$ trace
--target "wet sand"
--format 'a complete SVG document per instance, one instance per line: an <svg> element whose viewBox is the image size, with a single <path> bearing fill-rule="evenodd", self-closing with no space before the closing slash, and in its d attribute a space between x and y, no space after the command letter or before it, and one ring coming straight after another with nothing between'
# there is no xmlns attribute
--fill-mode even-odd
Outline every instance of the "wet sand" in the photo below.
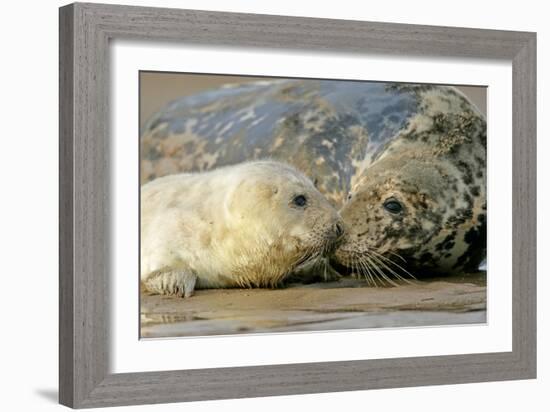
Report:
<svg viewBox="0 0 550 412"><path fill-rule="evenodd" d="M389 327L403 327L486 323L486 278L485 271L473 274L420 281L395 287L368 287L363 281L350 278L343 278L337 281L305 285L293 284L281 289L234 289L200 290L190 299L153 295L141 293L141 337L146 338L217 335L251 333L355 329Z"/></svg>

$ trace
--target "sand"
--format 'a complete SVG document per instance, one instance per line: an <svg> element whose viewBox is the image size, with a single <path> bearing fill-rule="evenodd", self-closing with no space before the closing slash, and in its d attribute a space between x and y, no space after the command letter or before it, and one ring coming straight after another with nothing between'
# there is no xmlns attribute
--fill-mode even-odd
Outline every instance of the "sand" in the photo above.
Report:
<svg viewBox="0 0 550 412"><path fill-rule="evenodd" d="M473 274L453 277L419 281L394 287L368 287L363 281L345 277L338 281L305 285L293 284L281 289L234 289L198 290L193 297L186 299L141 293L141 338L151 338L181 336L198 336L271 332L341 330L386 327L404 327L486 323L486 276L484 271Z"/></svg>

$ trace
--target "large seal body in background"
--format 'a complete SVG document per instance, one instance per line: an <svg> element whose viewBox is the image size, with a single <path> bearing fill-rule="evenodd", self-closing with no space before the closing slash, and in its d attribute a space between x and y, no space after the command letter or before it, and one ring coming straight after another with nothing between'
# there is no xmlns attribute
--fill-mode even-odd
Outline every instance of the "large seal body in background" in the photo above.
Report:
<svg viewBox="0 0 550 412"><path fill-rule="evenodd" d="M165 176L141 186L141 283L152 292L190 296L195 288L253 287L275 287L296 267L331 250L343 232L342 220L338 213L317 190L309 179L288 165L270 161L244 163L201 173L188 173Z"/></svg>
<svg viewBox="0 0 550 412"><path fill-rule="evenodd" d="M347 227L346 239L335 255L336 263L361 271L365 266L383 271L398 267L387 261L392 259L408 271L419 273L453 273L476 269L486 253L486 124L483 116L472 103L454 88L446 86L347 81L309 80L273 80L224 87L177 100L149 120L141 131L141 182L173 172L204 170L252 159L270 158L283 160L297 167L313 180L318 188L336 207L341 208Z"/></svg>

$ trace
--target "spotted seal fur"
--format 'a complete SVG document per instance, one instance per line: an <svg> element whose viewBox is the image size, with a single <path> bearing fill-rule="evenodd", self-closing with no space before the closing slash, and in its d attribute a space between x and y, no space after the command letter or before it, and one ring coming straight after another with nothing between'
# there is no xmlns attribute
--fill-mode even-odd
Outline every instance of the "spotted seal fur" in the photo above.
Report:
<svg viewBox="0 0 550 412"><path fill-rule="evenodd" d="M417 99L418 111L397 134L374 149L363 170L356 179L341 213L349 229L345 240L335 254L336 262L349 267L362 268L367 275L375 275L381 268L398 270L403 266L410 272L422 275L476 271L486 253L486 125L483 116L464 96L452 88L419 86L415 87L394 85L397 90L412 94Z"/></svg>
<svg viewBox="0 0 550 412"><path fill-rule="evenodd" d="M271 80L223 87L177 100L152 117L141 132L141 177L143 182L169 173L206 170L251 159L270 158L287 161L305 173L336 208L341 208L348 229L345 241L335 254L334 263L361 271L370 266L369 273L400 271L399 267L414 273L454 273L476 268L485 254L486 208L485 177L486 151L486 126L484 117L468 99L453 87L430 85L410 85L393 83L319 80ZM391 207L401 209L396 213L390 212Z"/></svg>

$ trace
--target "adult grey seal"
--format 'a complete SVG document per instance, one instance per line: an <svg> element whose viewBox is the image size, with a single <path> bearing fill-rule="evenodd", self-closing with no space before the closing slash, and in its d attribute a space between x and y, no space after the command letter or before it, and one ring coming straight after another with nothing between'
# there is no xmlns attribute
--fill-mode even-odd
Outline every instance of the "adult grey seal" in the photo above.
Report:
<svg viewBox="0 0 550 412"><path fill-rule="evenodd" d="M348 227L345 240L335 255L335 263L361 272L370 279L389 273L444 274L466 271L478 266L486 251L486 195L485 191L486 125L484 117L466 97L453 87L433 85L409 85L393 83L319 80L271 80L224 87L177 100L151 118L141 132L141 177L143 181L174 172L204 170L248 160L268 157L289 162L310 177L319 189L342 213Z"/></svg>
<svg viewBox="0 0 550 412"><path fill-rule="evenodd" d="M454 89L441 87L411 87L394 85L392 88L412 94L417 100L418 110L398 133L370 150L363 171L356 177L341 214L350 230L335 254L335 261L363 273L374 282L378 274L383 277L384 273L412 272L421 275L476 271L486 254L486 123L479 111L461 94Z"/></svg>
<svg viewBox="0 0 550 412"><path fill-rule="evenodd" d="M271 161L260 161L219 168L208 172L172 175L160 178L141 187L141 284L151 292L189 297L196 288L259 287L276 287L294 268L330 251L343 233L343 224L339 214L315 188L309 179L288 165Z"/></svg>

